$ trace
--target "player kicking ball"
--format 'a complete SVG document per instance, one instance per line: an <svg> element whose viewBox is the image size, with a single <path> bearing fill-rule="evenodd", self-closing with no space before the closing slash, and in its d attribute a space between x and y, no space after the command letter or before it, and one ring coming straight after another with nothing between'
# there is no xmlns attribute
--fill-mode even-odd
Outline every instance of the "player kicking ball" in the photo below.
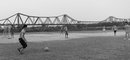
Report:
<svg viewBox="0 0 130 60"><path fill-rule="evenodd" d="M22 29L20 33L19 42L22 46L23 47L19 47L18 50L20 53L21 54L23 54L24 49L27 47L27 42L25 38L25 36L27 25L23 25Z"/></svg>

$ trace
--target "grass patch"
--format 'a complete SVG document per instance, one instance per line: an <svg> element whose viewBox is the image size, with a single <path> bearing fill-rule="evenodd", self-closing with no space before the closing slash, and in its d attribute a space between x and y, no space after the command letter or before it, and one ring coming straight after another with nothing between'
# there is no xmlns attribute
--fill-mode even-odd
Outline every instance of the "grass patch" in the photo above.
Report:
<svg viewBox="0 0 130 60"><path fill-rule="evenodd" d="M123 40L123 37L92 37L88 38L82 38L69 40L61 41L49 41L37 43L29 42L28 45L27 49L25 50L23 55L20 55L17 50L17 49L19 46L19 44L18 43L10 44L0 44L0 60L129 60L130 58L130 41L128 40ZM48 46L50 50L49 52L45 52L44 49L45 46Z"/></svg>

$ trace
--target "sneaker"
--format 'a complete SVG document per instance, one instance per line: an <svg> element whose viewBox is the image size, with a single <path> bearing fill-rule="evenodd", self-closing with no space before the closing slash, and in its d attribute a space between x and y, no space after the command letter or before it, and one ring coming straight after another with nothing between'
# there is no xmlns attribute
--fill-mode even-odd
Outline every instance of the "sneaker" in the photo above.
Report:
<svg viewBox="0 0 130 60"><path fill-rule="evenodd" d="M23 54L20 50L19 48L17 49L21 55Z"/></svg>
<svg viewBox="0 0 130 60"><path fill-rule="evenodd" d="M20 52L21 55L24 53Z"/></svg>
<svg viewBox="0 0 130 60"><path fill-rule="evenodd" d="M19 54L20 52L21 56L23 54L18 47Z"/></svg>
<svg viewBox="0 0 130 60"><path fill-rule="evenodd" d="M20 53L21 52L19 48L17 49Z"/></svg>

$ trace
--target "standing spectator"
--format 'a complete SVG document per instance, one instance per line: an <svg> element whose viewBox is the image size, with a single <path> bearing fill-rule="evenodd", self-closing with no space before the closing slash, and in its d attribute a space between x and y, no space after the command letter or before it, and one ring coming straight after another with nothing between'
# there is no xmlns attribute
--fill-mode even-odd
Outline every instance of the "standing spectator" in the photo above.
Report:
<svg viewBox="0 0 130 60"><path fill-rule="evenodd" d="M62 25L60 28L61 28L60 31L62 34L64 30L63 26Z"/></svg>
<svg viewBox="0 0 130 60"><path fill-rule="evenodd" d="M6 37L7 39L8 35L8 27L9 26L5 25L1 27L3 27L3 33L4 37Z"/></svg>
<svg viewBox="0 0 130 60"><path fill-rule="evenodd" d="M103 27L103 31L106 31L106 27L104 25Z"/></svg>
<svg viewBox="0 0 130 60"><path fill-rule="evenodd" d="M11 37L14 38L14 29L15 29L14 25L11 25L10 34L11 32Z"/></svg>
<svg viewBox="0 0 130 60"><path fill-rule="evenodd" d="M125 22L125 27L124 25L125 29L125 39L129 40L127 39L129 39L130 28L130 24L129 26L128 22Z"/></svg>
<svg viewBox="0 0 130 60"><path fill-rule="evenodd" d="M116 25L113 26L114 36L116 36L117 29L118 29Z"/></svg>
<svg viewBox="0 0 130 60"><path fill-rule="evenodd" d="M65 38L68 38L68 29L66 25L64 28L65 34Z"/></svg>

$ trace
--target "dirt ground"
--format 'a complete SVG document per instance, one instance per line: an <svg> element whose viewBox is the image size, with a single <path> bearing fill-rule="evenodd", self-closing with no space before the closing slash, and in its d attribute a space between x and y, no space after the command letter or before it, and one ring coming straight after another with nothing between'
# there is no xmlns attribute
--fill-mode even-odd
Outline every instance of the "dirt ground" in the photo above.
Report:
<svg viewBox="0 0 130 60"><path fill-rule="evenodd" d="M25 50L23 55L19 55L21 54L17 51L17 49L20 45L21 44L17 43L18 41L17 39L19 35L17 34L16 34L14 39L10 39L4 38L1 36L0 43L0 60L130 60L130 40L124 40L124 32L122 31L118 32L117 35L118 36L113 36L113 32L109 32L111 31L107 32L92 32L90 33L86 32L82 32L78 33L74 32L69 34L69 38L64 38L64 34L58 33L28 33L26 36L26 37L29 42L28 43L27 42L28 46ZM45 47L49 47L49 52L45 52L44 49Z"/></svg>
<svg viewBox="0 0 130 60"><path fill-rule="evenodd" d="M89 37L104 36L114 36L113 33L113 31L109 31L105 32L100 31L94 32L96 31L90 32L86 32L82 31L84 32L69 32L69 38L65 38L64 35L64 33L62 33L48 32L49 33L45 32L31 33L27 33L25 36L28 42L38 42L45 41L60 40L67 40L79 38ZM2 35L0 37L0 43L17 43L18 42L19 34L15 34L14 37L15 38L9 39L6 37ZM119 31L118 33L117 31L117 36L122 36L126 33L123 31Z"/></svg>

